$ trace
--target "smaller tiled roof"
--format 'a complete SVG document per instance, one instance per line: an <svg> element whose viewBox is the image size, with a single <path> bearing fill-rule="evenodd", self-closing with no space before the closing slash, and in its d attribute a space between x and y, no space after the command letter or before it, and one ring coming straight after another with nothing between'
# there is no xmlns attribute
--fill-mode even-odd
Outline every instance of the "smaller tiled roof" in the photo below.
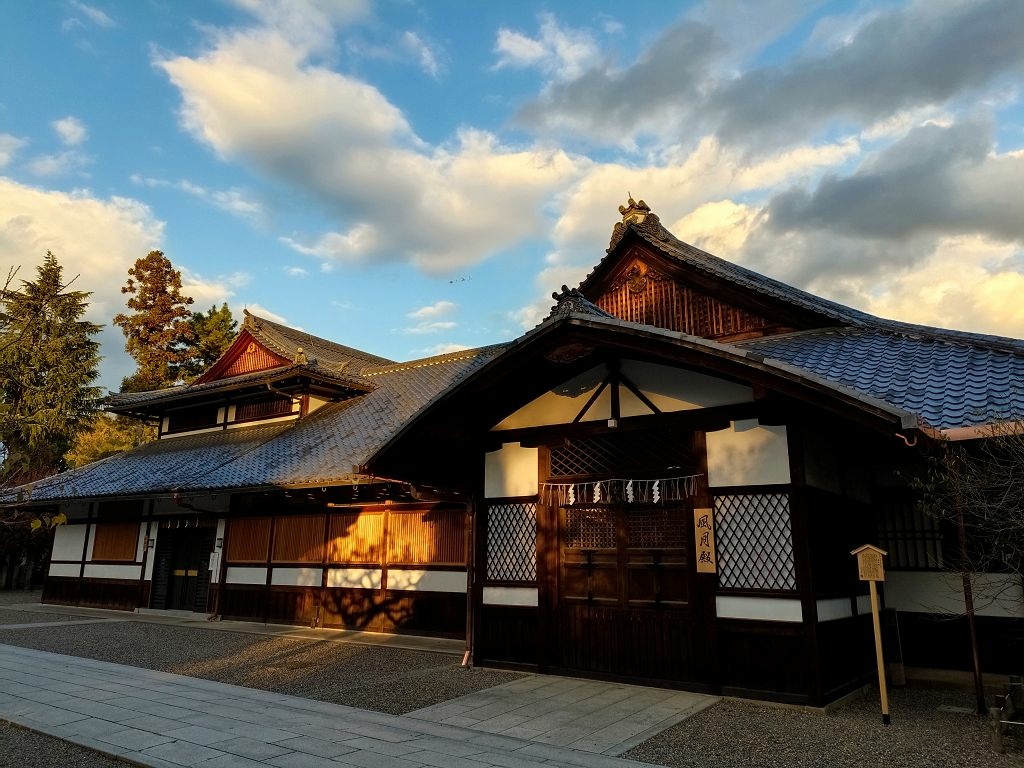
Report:
<svg viewBox="0 0 1024 768"><path fill-rule="evenodd" d="M343 366L358 369L365 366L384 365L394 361L318 337L303 331L283 325L245 311L245 317L242 327L270 350L294 362L298 348L302 348L310 362L323 367L339 368Z"/></svg>
<svg viewBox="0 0 1024 768"><path fill-rule="evenodd" d="M365 381L372 381L370 390L343 401L326 405L307 417L298 420L166 438L0 495L0 504L27 500L37 503L64 499L199 492L204 490L326 485L351 481L376 450L432 399L500 353L504 344L441 355L400 364L390 363L366 367Z"/></svg>
<svg viewBox="0 0 1024 768"><path fill-rule="evenodd" d="M929 426L939 430L974 427L1020 417L1024 411L1024 343L1010 339L929 328L879 320L874 327L850 327L815 330L737 342L736 346L792 365L869 394L918 415Z"/></svg>

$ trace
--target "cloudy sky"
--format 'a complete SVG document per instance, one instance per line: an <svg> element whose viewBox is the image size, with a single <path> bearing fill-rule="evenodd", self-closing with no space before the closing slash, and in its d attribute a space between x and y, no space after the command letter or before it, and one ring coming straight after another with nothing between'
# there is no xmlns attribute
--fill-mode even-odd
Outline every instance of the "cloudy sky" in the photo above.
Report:
<svg viewBox="0 0 1024 768"><path fill-rule="evenodd" d="M121 285L133 260L158 247L180 268L199 309L223 301L378 354L403 360L512 338L539 321L561 283L576 284L602 255L626 193L646 200L676 235L725 258L867 311L909 321L1024 337L1024 1L812 2L805 0L713 0L633 6L620 2L471 2L467 0L136 0L40 0L3 5L0 22L0 267L19 265L28 276L49 248L92 296L91 318L103 324L104 384L113 388L132 367L111 317L122 309Z"/></svg>

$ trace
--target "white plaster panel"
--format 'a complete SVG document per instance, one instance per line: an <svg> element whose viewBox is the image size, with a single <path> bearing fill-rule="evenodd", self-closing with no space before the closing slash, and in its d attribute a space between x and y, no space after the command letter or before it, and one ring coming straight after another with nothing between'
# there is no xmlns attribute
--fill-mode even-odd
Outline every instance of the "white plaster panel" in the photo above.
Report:
<svg viewBox="0 0 1024 768"><path fill-rule="evenodd" d="M84 577L89 578L121 579L126 580L137 580L141 578L142 570L140 565L102 565L89 563L85 565L84 573Z"/></svg>
<svg viewBox="0 0 1024 768"><path fill-rule="evenodd" d="M869 614L871 611L870 595L857 595L857 609L858 615Z"/></svg>
<svg viewBox="0 0 1024 768"><path fill-rule="evenodd" d="M569 380L555 390L545 393L516 411L497 424L493 429L500 430L567 423L571 423L607 374L607 369L603 366L597 366Z"/></svg>
<svg viewBox="0 0 1024 768"><path fill-rule="evenodd" d="M86 561L91 561L93 558L95 540L96 524L89 524L87 533L86 556Z"/></svg>
<svg viewBox="0 0 1024 768"><path fill-rule="evenodd" d="M849 598L834 598L832 599L822 599L817 601L817 616L819 622L826 622L851 617L853 614L851 606L851 602Z"/></svg>
<svg viewBox="0 0 1024 768"><path fill-rule="evenodd" d="M539 596L537 588L493 587L483 587L483 604L496 605L530 607L535 607L539 605Z"/></svg>
<svg viewBox="0 0 1024 768"><path fill-rule="evenodd" d="M151 582L154 568L156 539L158 535L159 525L156 521L150 521L142 525L144 532L148 527L149 535L149 550L145 565L143 579Z"/></svg>
<svg viewBox="0 0 1024 768"><path fill-rule="evenodd" d="M48 575L56 577L72 577L77 578L80 574L80 564L68 563L51 563L49 567Z"/></svg>
<svg viewBox="0 0 1024 768"><path fill-rule="evenodd" d="M147 532L149 526L149 522L144 522L139 525L139 533L137 541L137 547L135 560L141 563L145 551Z"/></svg>
<svg viewBox="0 0 1024 768"><path fill-rule="evenodd" d="M786 426L756 426L756 422L734 422L730 428L707 433L708 482L711 487L771 484L784 484L790 482L789 460Z"/></svg>
<svg viewBox="0 0 1024 768"><path fill-rule="evenodd" d="M753 394L750 387L697 372L655 364L636 361L623 361L620 367L623 374L653 403L663 412L680 411L753 401ZM644 406L640 413L650 413L649 409Z"/></svg>
<svg viewBox="0 0 1024 768"><path fill-rule="evenodd" d="M258 585L266 585L267 569L264 567L236 567L227 567L226 578L226 583L231 584Z"/></svg>
<svg viewBox="0 0 1024 768"><path fill-rule="evenodd" d="M282 568L274 567L271 577L271 584L277 586L311 586L320 587L322 580L322 568Z"/></svg>
<svg viewBox="0 0 1024 768"><path fill-rule="evenodd" d="M884 583L885 607L904 611L929 613L964 614L965 608L961 576L957 573L940 572L888 571ZM1024 604L1020 583L1008 574L980 574L973 574L973 583L975 610L978 615L1007 618L1024 618Z"/></svg>
<svg viewBox="0 0 1024 768"><path fill-rule="evenodd" d="M403 569L389 569L387 576L387 586L388 590L413 591L446 592L464 593L467 589L467 575L465 571L435 571Z"/></svg>
<svg viewBox="0 0 1024 768"><path fill-rule="evenodd" d="M538 493L538 448L522 448L519 443L507 443L500 450L490 452L485 455L485 498L498 498L532 496Z"/></svg>
<svg viewBox="0 0 1024 768"><path fill-rule="evenodd" d="M381 588L382 580L382 569L346 568L333 568L328 571L328 587L371 589L377 590Z"/></svg>
<svg viewBox="0 0 1024 768"><path fill-rule="evenodd" d="M790 622L798 623L802 621L802 608L799 600L787 598L770 598L735 596L716 596L716 608L718 618L728 618L773 621Z"/></svg>
<svg viewBox="0 0 1024 768"><path fill-rule="evenodd" d="M66 524L54 528L54 539L51 560L69 560L78 562L82 561L87 525L83 524L79 525Z"/></svg>
<svg viewBox="0 0 1024 768"><path fill-rule="evenodd" d="M311 395L308 400L307 413L311 413L326 405L331 401Z"/></svg>
<svg viewBox="0 0 1024 768"><path fill-rule="evenodd" d="M227 424L227 429L234 429L251 427L257 424L262 425L280 422L297 420L299 416L298 411L291 414L270 418L266 418L255 421L247 421L231 423Z"/></svg>

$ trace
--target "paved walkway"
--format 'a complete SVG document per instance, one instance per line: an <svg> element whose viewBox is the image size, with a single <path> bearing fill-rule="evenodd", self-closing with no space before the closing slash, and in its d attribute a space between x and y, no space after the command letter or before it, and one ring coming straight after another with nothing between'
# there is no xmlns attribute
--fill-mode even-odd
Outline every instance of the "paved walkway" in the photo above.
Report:
<svg viewBox="0 0 1024 768"><path fill-rule="evenodd" d="M0 718L141 764L158 768L201 766L205 768L340 768L356 766L363 768L553 768L628 768L646 764L410 717L401 717L155 671L10 646L0 645Z"/></svg>
<svg viewBox="0 0 1024 768"><path fill-rule="evenodd" d="M718 697L661 689L544 675L527 677L412 712L410 717L606 755L619 755L650 737L719 701Z"/></svg>

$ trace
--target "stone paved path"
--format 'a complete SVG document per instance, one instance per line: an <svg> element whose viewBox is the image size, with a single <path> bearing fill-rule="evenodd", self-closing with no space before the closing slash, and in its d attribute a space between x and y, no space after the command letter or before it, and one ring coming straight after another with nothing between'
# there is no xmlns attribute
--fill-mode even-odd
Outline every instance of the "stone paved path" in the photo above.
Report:
<svg viewBox="0 0 1024 768"><path fill-rule="evenodd" d="M208 768L342 768L356 766L363 768L554 768L640 768L646 764L410 717L401 717L172 674L9 646L0 644L0 718L154 768L201 766Z"/></svg>
<svg viewBox="0 0 1024 768"><path fill-rule="evenodd" d="M585 751L609 755L619 755L652 736L719 701L719 697L654 688L544 675L527 677L409 713L411 717Z"/></svg>

